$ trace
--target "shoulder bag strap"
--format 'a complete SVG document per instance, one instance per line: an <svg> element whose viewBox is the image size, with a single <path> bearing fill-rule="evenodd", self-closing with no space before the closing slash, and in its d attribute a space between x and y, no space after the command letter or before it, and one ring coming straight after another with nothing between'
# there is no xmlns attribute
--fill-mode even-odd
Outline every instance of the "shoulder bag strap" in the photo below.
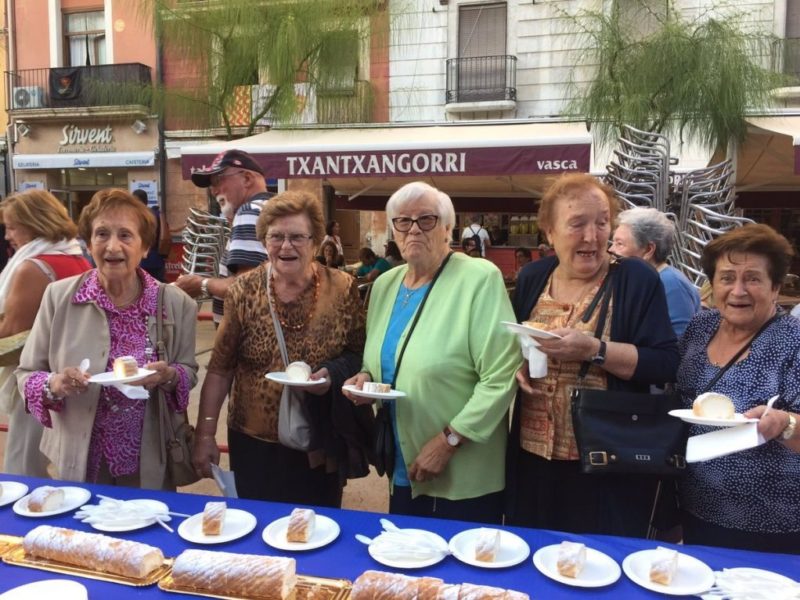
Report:
<svg viewBox="0 0 800 600"><path fill-rule="evenodd" d="M158 418L160 433L159 437L160 447L160 457L162 465L166 463L166 441L168 437L171 439L175 437L171 422L168 417L166 402L163 391L160 386L156 386L155 390L156 400L156 409L158 412ZM165 344L163 337L163 321L164 289L163 284L159 284L157 295L156 320L156 339L157 359L160 360L168 361Z"/></svg>
<svg viewBox="0 0 800 600"><path fill-rule="evenodd" d="M395 388L398 375L404 354L410 338L415 328L429 296L435 284L445 267L453 253L451 250L445 258L435 273L430 285L423 298L415 314L408 333L401 348L397 359L394 376L392 383L392 388Z"/></svg>
<svg viewBox="0 0 800 600"><path fill-rule="evenodd" d="M289 363L288 354L280 322L277 316L273 303L270 286L271 268L271 263L267 268L265 274L265 281L267 292L268 302L278 344L284 364L285 369Z"/></svg>
<svg viewBox="0 0 800 600"><path fill-rule="evenodd" d="M609 267L609 271L589 306L581 318L584 323L588 323L599 303L602 302L594 337L601 339L607 318L610 301L613 294L611 288L614 265L613 262ZM583 361L578 374L578 382L582 381L591 366L589 361Z"/></svg>
<svg viewBox="0 0 800 600"><path fill-rule="evenodd" d="M700 393L708 392L735 363L752 344L757 337L774 321L778 318L778 315L776 314L763 324L760 328L737 352L720 370L704 388Z"/></svg>

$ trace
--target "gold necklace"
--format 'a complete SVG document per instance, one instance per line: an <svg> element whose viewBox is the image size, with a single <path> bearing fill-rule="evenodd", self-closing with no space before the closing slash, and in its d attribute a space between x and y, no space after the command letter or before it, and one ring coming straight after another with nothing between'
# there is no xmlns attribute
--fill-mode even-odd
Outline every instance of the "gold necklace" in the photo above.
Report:
<svg viewBox="0 0 800 600"><path fill-rule="evenodd" d="M311 319L313 315L318 301L320 284L318 273L314 271L314 296L311 307L306 317L298 323L289 323L288 318L284 318L283 310L286 305L278 298L275 288L274 275L271 275L269 282L272 301L280 323L282 328L297 332L301 331Z"/></svg>
<svg viewBox="0 0 800 600"><path fill-rule="evenodd" d="M125 300L121 302L117 303L112 300L112 302L116 308L124 308L135 302L139 296L141 292L141 283L137 277L134 293L132 296Z"/></svg>

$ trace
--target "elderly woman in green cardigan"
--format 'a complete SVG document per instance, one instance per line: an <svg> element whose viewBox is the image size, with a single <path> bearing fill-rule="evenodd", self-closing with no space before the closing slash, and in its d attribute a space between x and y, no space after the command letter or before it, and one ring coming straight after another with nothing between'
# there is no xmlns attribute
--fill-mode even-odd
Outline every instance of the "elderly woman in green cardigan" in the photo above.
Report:
<svg viewBox="0 0 800 600"><path fill-rule="evenodd" d="M399 189L388 201L386 210L394 231L394 236L406 264L389 271L374 282L368 313L367 336L362 371L346 382L359 389L368 381L389 383L407 395L390 403L395 437L395 467L391 479L390 513L498 523L502 520L505 457L509 407L516 391L515 372L523 362L517 341L500 323L514 318L501 273L492 263L450 251L450 240L455 220L453 204L447 195L424 183L414 182ZM356 393L345 392L355 404L373 401Z"/></svg>

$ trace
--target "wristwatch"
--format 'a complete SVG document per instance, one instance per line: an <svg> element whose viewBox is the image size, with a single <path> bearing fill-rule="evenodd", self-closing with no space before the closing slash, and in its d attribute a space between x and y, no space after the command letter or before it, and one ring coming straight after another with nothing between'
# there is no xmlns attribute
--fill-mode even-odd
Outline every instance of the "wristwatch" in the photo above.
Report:
<svg viewBox="0 0 800 600"><path fill-rule="evenodd" d="M450 429L449 426L446 426L443 431L446 441L448 445L454 448L460 447L462 445L463 441L461 437Z"/></svg>
<svg viewBox="0 0 800 600"><path fill-rule="evenodd" d="M602 365L605 363L607 346L606 342L600 339L600 344L599 348L597 352L591 359L591 363L598 365Z"/></svg>
<svg viewBox="0 0 800 600"><path fill-rule="evenodd" d="M797 420L794 414L789 413L789 423L783 431L780 437L784 440L788 440L792 438L794 434L797 424Z"/></svg>
<svg viewBox="0 0 800 600"><path fill-rule="evenodd" d="M204 296L210 296L208 288L209 279L207 278L203 278L200 285L201 291Z"/></svg>

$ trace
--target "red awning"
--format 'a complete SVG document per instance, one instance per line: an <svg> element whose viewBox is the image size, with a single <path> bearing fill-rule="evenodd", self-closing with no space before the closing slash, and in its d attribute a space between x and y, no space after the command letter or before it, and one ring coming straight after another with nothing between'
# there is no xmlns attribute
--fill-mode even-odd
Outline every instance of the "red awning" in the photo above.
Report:
<svg viewBox="0 0 800 600"><path fill-rule="evenodd" d="M537 196L551 177L566 171L588 172L590 167L591 137L583 123L513 121L508 123L448 124L409 127L396 125L352 128L278 129L235 141L181 148L183 177L188 179L193 170L209 164L218 153L230 148L242 149L254 155L270 178L300 178L323 179L341 194L350 195L391 193L407 181L425 180L450 193L462 194L497 192L513 195Z"/></svg>

